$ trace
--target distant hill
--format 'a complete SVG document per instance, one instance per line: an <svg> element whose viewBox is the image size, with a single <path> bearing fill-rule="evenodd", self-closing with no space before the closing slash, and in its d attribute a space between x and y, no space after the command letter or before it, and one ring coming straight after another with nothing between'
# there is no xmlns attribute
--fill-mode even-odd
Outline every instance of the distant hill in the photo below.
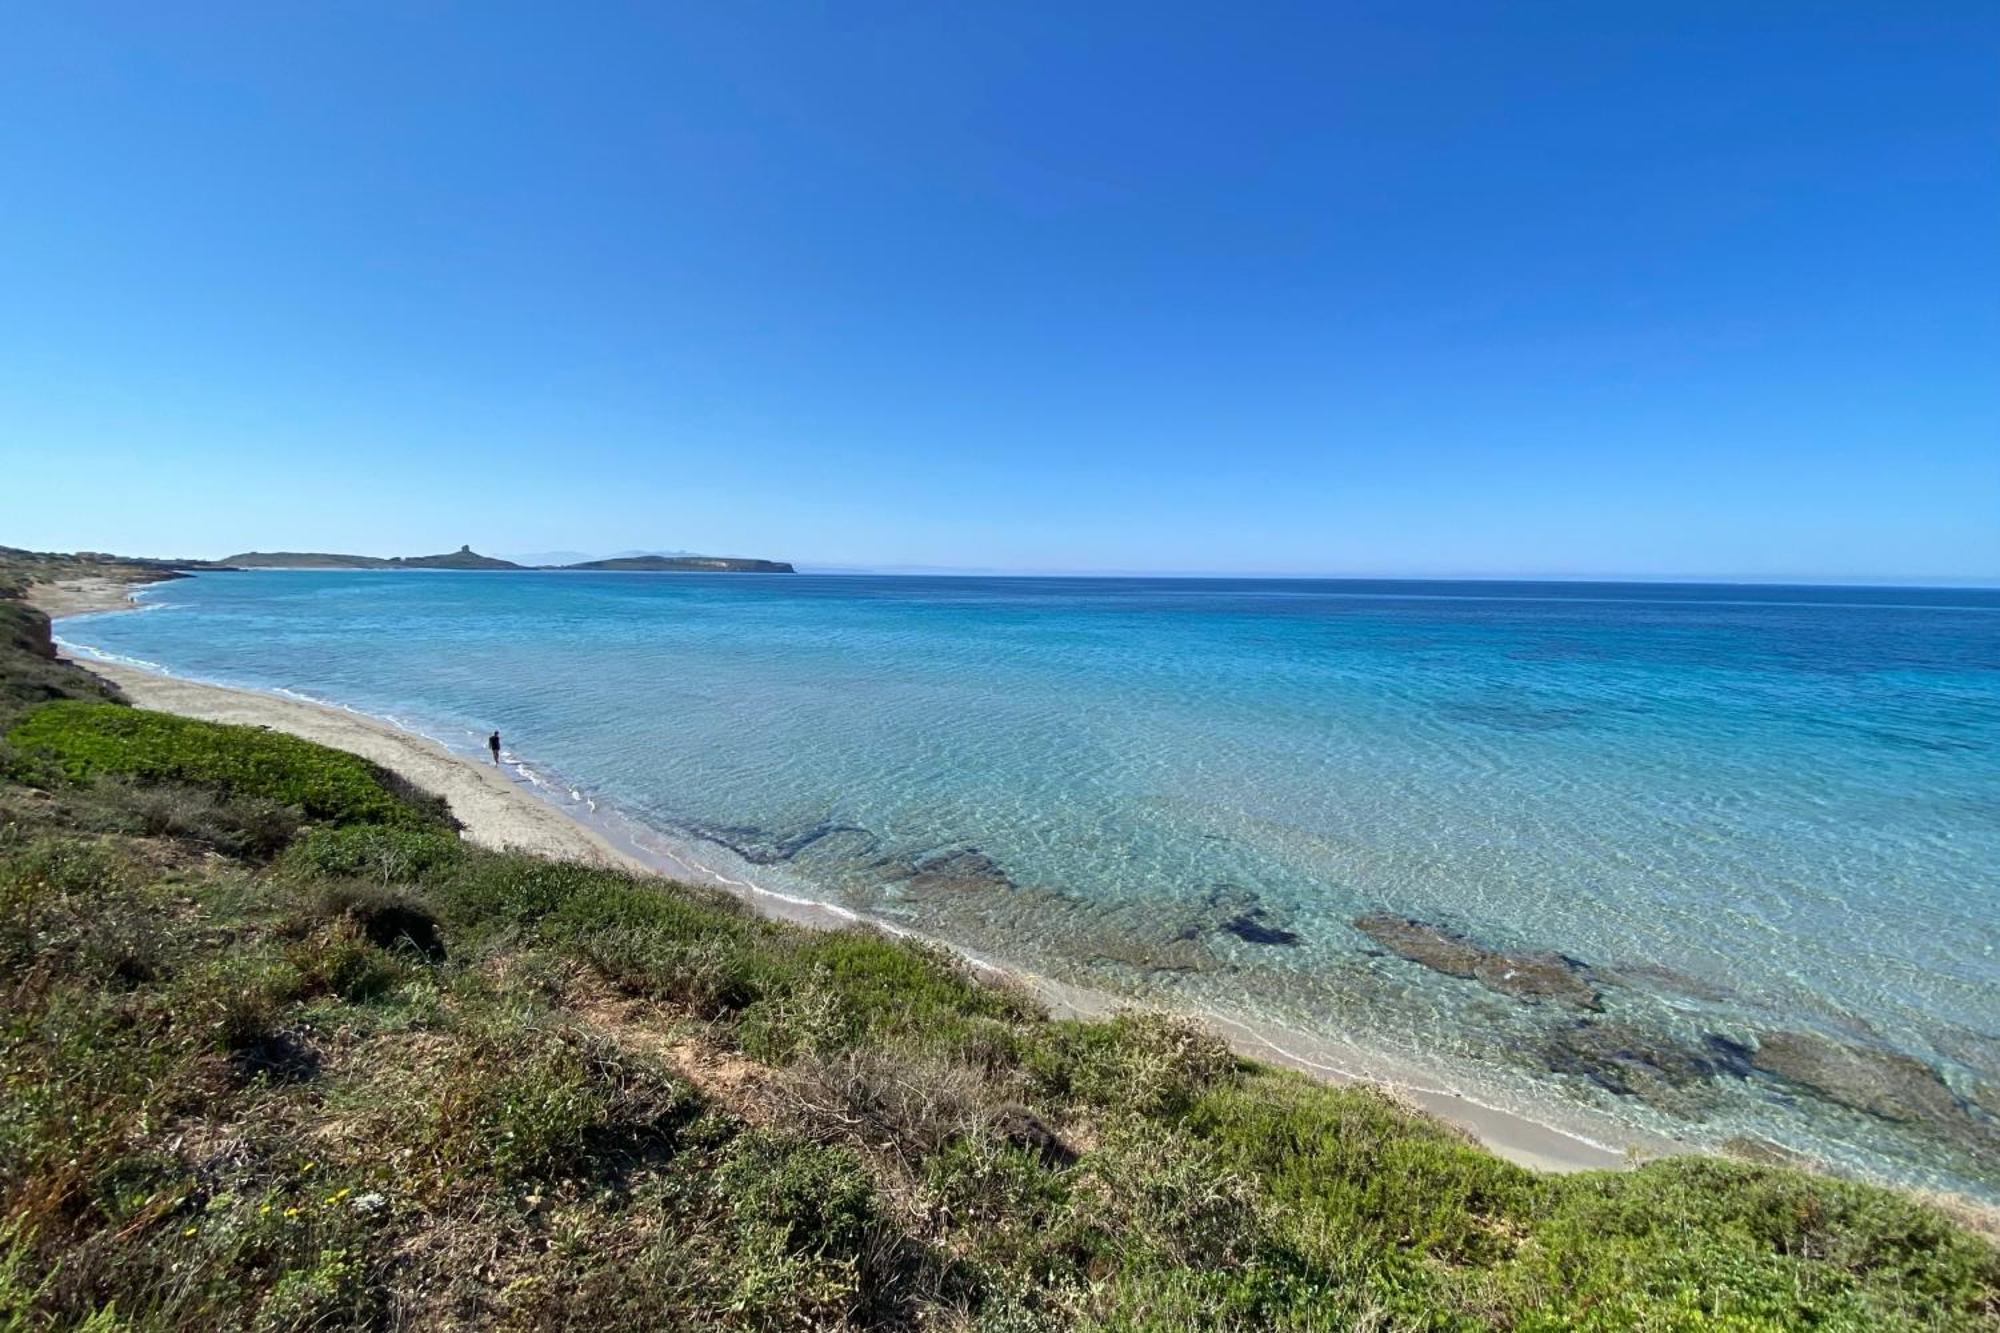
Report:
<svg viewBox="0 0 2000 1333"><path fill-rule="evenodd" d="M382 557L334 553L292 552L244 552L213 563L219 567L245 569L392 569L425 568L469 570L506 570L528 568L610 571L790 573L795 572L790 563L757 559L687 555L640 555L564 564L525 565L477 553L463 545L458 551L446 554L411 557Z"/></svg>
<svg viewBox="0 0 2000 1333"><path fill-rule="evenodd" d="M591 561L560 567L569 569L599 571L688 572L794 573L794 567L788 562L729 557L648 555Z"/></svg>
<svg viewBox="0 0 2000 1333"><path fill-rule="evenodd" d="M516 569L523 567L512 562L475 553L466 545L456 552L416 557L381 557L332 553L290 552L248 552L226 557L217 564L236 568L357 569L384 568Z"/></svg>
<svg viewBox="0 0 2000 1333"><path fill-rule="evenodd" d="M222 558L218 563L231 568L373 568L386 566L388 561L377 557L322 553L284 552L246 552Z"/></svg>

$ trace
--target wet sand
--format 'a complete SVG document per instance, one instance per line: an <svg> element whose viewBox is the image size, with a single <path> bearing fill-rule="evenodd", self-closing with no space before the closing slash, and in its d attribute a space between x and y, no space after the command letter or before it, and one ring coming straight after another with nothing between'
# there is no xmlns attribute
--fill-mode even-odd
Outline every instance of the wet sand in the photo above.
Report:
<svg viewBox="0 0 2000 1333"><path fill-rule="evenodd" d="M82 665L117 684L135 705L212 721L267 727L366 757L445 799L472 843L727 888L764 914L822 928L851 924L850 914L757 891L651 846L625 845L562 811L515 769L456 754L435 742L364 714L293 698L184 680L123 665L83 658ZM1285 1032L1274 1032L1221 1015L1205 1014L1201 1020L1242 1054L1335 1083L1377 1082L1405 1102L1468 1132L1494 1153L1519 1164L1552 1172L1628 1166L1630 1154L1457 1094L1366 1076L1367 1058L1354 1049ZM1128 1003L1115 997L971 958L977 969L1026 988L1058 1014L1106 1014ZM130 586L92 578L72 584L40 584L31 589L31 600L53 616L131 607ZM1633 1145L1653 1156L1674 1147L1662 1142Z"/></svg>

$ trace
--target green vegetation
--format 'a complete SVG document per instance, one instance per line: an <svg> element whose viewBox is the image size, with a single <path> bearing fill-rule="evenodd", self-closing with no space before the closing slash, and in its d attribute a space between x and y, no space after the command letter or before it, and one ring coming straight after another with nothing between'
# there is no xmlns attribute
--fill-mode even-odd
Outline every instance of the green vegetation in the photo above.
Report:
<svg viewBox="0 0 2000 1333"><path fill-rule="evenodd" d="M1991 1329L2000 1326L2000 1254L1940 1211L1902 1194L1776 1168L1691 1159L1558 1179L1519 1170L1372 1090L1328 1087L1238 1060L1202 1032L1160 1017L1052 1022L1025 996L978 982L947 956L860 930L819 934L751 917L732 900L695 889L465 846L438 807L357 759L281 736L142 713L62 676L60 696L11 721L0 765L0 1329L423 1327L777 1329ZM32 631L0 645L0 685L54 670Z"/></svg>
<svg viewBox="0 0 2000 1333"><path fill-rule="evenodd" d="M73 783L111 775L145 784L176 783L236 796L260 797L297 807L307 819L334 823L408 825L443 818L443 804L411 793L396 777L357 757L261 728L218 725L109 703L63 700L44 705L14 727L7 737L15 749L35 757Z"/></svg>

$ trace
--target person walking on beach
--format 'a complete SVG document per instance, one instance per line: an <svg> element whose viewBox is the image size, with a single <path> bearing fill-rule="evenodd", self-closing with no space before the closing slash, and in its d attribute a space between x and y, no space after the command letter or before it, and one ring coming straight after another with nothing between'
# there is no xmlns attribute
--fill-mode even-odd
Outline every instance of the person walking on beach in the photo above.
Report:
<svg viewBox="0 0 2000 1333"><path fill-rule="evenodd" d="M500 764L501 744L500 733L496 730L489 736L487 744L492 756L493 761L496 766Z"/></svg>

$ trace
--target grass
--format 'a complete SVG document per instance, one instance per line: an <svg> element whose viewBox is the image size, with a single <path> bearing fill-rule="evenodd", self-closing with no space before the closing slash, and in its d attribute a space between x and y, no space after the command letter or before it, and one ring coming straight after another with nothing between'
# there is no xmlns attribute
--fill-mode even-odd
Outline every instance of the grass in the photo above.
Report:
<svg viewBox="0 0 2000 1333"><path fill-rule="evenodd" d="M865 931L811 932L752 917L732 900L696 889L464 846L436 807L354 758L286 738L66 696L36 705L10 727L0 790L0 1329L412 1327L824 1329L1991 1329L2000 1326L2000 1259L1989 1242L1911 1196L1784 1169L1687 1158L1620 1172L1544 1178L1505 1162L1368 1089L1328 1087L1239 1060L1208 1035L1160 1016L1053 1022L1025 997L978 981L949 956ZM47 669L31 633L0 653L0 680Z"/></svg>
<svg viewBox="0 0 2000 1333"><path fill-rule="evenodd" d="M378 824L410 828L443 826L450 817L440 801L417 792L399 778L364 759L276 732L210 723L115 704L66 699L37 708L6 734L13 751L72 784L109 776L148 786L169 784L294 807L307 819L343 825Z"/></svg>

